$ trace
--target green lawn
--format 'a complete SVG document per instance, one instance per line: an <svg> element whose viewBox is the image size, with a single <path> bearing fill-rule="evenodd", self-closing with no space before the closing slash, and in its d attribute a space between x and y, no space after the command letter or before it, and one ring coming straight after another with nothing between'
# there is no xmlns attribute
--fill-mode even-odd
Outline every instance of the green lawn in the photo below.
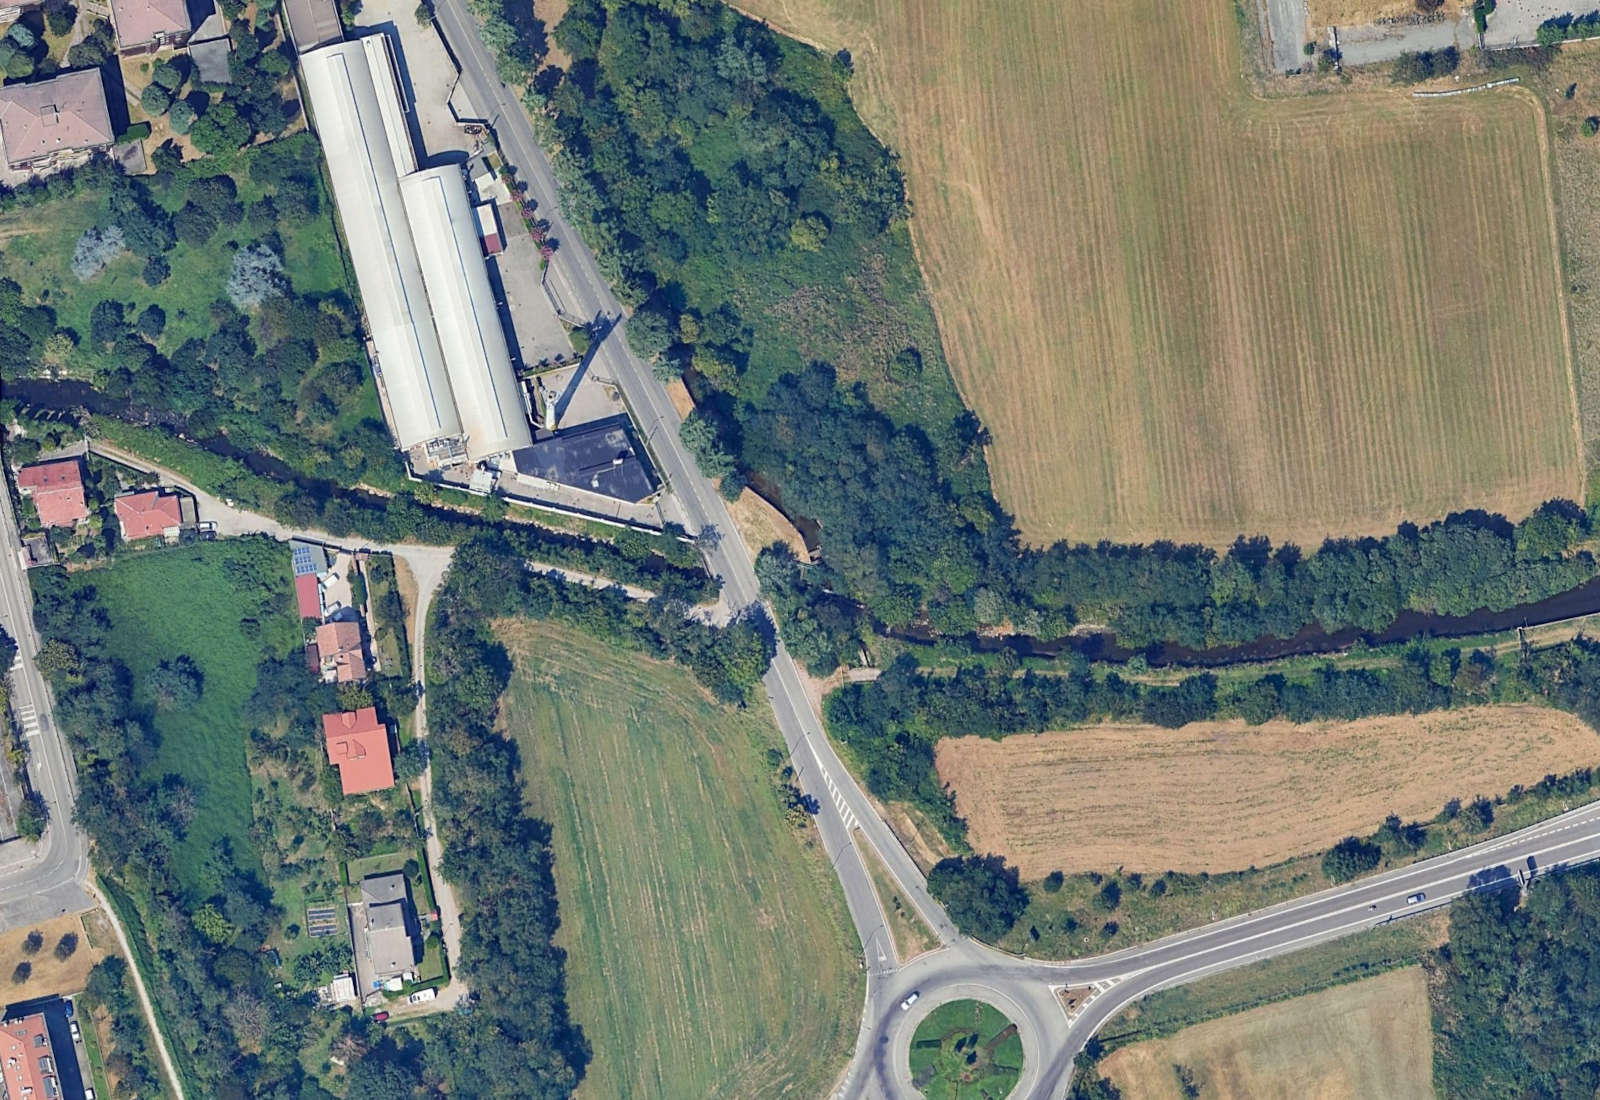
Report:
<svg viewBox="0 0 1600 1100"><path fill-rule="evenodd" d="M501 719L520 745L530 810L551 824L571 1013L594 1048L579 1100L825 1096L854 1044L862 995L859 949L836 881L809 826L801 833L785 821L764 753L781 742L764 708L741 711L714 705L686 670L626 652L584 634L545 623L506 623L498 632L516 660Z"/></svg>
<svg viewBox="0 0 1600 1100"><path fill-rule="evenodd" d="M94 588L112 624L107 643L109 655L125 664L133 675L135 706L146 712L161 741L150 770L153 775L178 774L193 788L197 808L186 836L176 847L184 888L196 897L207 897L221 887L209 870L216 845L230 844L241 868L260 864L251 834L251 781L246 759L244 704L255 688L257 664L264 648L285 655L300 641L299 625L293 617L288 554L280 546L247 539L123 554L112 567L73 574L73 583ZM203 670L203 690L199 703L172 711L157 710L146 683L150 670L185 654Z"/></svg>
<svg viewBox="0 0 1600 1100"><path fill-rule="evenodd" d="M976 1000L958 1000L938 1007L923 1020L914 1034L909 1058L913 1082L928 1100L1000 1100L1010 1094L1020 1076L1023 1063L1022 1041L1013 1024L995 1007Z"/></svg>
<svg viewBox="0 0 1600 1100"><path fill-rule="evenodd" d="M166 355L190 338L204 340L216 330L209 306L224 295L236 247L251 244L274 232L281 239L283 263L296 293L314 296L337 293L353 296L334 227L332 203L324 192L320 197L322 209L315 218L280 219L268 225L250 219L220 228L211 240L199 248L180 241L166 256L172 275L155 288L142 280L143 261L126 252L86 283L71 272L70 261L82 231L107 222L102 195L85 193L53 201L43 208L20 209L0 216L0 276L11 278L23 288L25 301L39 300L56 310L59 325L76 331L82 339L80 354L89 360L90 313L98 302L109 299L126 303L129 319L152 303L166 312L167 326L155 344ZM238 186L238 199L247 208L267 191L248 170L264 153L250 149L228 162L202 159L173 177L146 177L152 198L171 213L183 206L188 179L226 173ZM275 142L293 150L316 139L301 133ZM379 415L375 388L369 378L362 385L371 392L370 415ZM87 366L114 366L108 361Z"/></svg>

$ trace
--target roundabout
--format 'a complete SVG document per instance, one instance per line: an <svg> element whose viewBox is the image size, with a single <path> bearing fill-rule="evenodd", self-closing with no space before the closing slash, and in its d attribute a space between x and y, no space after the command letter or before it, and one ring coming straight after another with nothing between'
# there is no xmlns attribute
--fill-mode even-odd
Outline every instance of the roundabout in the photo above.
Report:
<svg viewBox="0 0 1600 1100"><path fill-rule="evenodd" d="M934 1100L997 1100L1032 1096L1040 1082L1042 1026L1031 1026L1038 1006L1026 1006L999 989L979 981L931 982L910 1010L901 1010L896 1002L882 1018L881 1048L886 1056L879 1064L881 1092L886 1096Z"/></svg>
<svg viewBox="0 0 1600 1100"><path fill-rule="evenodd" d="M972 998L947 1001L924 1017L914 1031L908 1058L913 1086L928 1100L1002 1100L1013 1092L1023 1068L1023 1041L1016 1025L990 1003Z"/></svg>

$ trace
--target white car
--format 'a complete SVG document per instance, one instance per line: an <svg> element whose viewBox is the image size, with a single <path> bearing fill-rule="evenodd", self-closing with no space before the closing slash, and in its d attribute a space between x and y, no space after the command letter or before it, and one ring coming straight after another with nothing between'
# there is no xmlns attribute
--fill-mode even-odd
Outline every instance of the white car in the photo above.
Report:
<svg viewBox="0 0 1600 1100"><path fill-rule="evenodd" d="M920 992L914 990L906 999L901 1002L900 1007L901 1011L908 1011L912 1006L920 997Z"/></svg>
<svg viewBox="0 0 1600 1100"><path fill-rule="evenodd" d="M416 991L408 997L408 1002L412 1004L418 1004L428 1002L437 998L437 991L432 988Z"/></svg>
<svg viewBox="0 0 1600 1100"><path fill-rule="evenodd" d="M81 1030L79 1024L76 1020L70 1021L70 1031L71 1037L75 1040L81 1039Z"/></svg>
<svg viewBox="0 0 1600 1100"><path fill-rule="evenodd" d="M1406 901L1408 905L1415 905L1425 900L1426 896L1425 892L1417 892L1407 897Z"/></svg>

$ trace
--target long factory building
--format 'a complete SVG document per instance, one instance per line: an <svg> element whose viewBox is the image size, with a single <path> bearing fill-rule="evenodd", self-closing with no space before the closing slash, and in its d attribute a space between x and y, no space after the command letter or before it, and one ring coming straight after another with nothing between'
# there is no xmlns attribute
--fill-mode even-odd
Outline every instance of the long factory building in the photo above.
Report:
<svg viewBox="0 0 1600 1100"><path fill-rule="evenodd" d="M311 114L328 163L333 192L364 304L380 383L386 395L397 445L404 452L420 447L445 464L462 457L473 464L532 445L532 435L479 243L478 228L461 170L455 164L419 171L387 36L379 34L315 48L300 57Z"/></svg>

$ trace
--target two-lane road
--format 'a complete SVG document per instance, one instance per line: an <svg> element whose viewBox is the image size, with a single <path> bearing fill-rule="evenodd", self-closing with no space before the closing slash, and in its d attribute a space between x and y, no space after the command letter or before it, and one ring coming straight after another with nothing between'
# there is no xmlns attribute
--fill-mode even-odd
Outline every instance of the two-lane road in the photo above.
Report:
<svg viewBox="0 0 1600 1100"><path fill-rule="evenodd" d="M10 927L88 908L93 903L81 885L89 875L87 839L74 823L75 775L64 738L54 720L51 695L36 665L39 642L32 619L32 603L15 516L8 493L0 485L0 623L17 643L17 658L10 671L12 708L22 728L29 752L28 770L32 784L47 806L49 820L44 837L36 846L19 841L0 849L0 927Z"/></svg>

